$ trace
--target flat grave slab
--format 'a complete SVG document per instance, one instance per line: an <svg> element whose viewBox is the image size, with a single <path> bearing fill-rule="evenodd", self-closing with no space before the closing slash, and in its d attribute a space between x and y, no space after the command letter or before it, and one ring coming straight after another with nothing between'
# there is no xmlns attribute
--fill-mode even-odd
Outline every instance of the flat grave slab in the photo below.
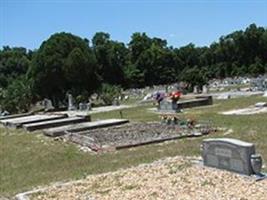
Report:
<svg viewBox="0 0 267 200"><path fill-rule="evenodd" d="M110 126L118 125L122 124L127 123L130 121L126 119L105 119L107 120L102 120L90 122L84 122L82 123L69 125L63 126L47 129L44 130L44 134L48 136L56 137L59 136L66 134L66 131L71 132L75 132L93 129Z"/></svg>
<svg viewBox="0 0 267 200"><path fill-rule="evenodd" d="M178 109L182 109L195 107L211 105L213 104L212 96L197 96L196 99L191 99L177 102L177 105Z"/></svg>
<svg viewBox="0 0 267 200"><path fill-rule="evenodd" d="M68 116L64 115L42 115L38 114L40 115L34 115L23 117L11 119L3 120L2 121L6 126L14 128L18 128L22 127L22 125L31 123L35 123L39 122L52 120L65 118Z"/></svg>
<svg viewBox="0 0 267 200"><path fill-rule="evenodd" d="M22 113L20 114L16 114L12 115L2 116L0 118L0 122L1 124L3 119L4 120L10 119L23 117L33 115L32 113Z"/></svg>
<svg viewBox="0 0 267 200"><path fill-rule="evenodd" d="M55 127L66 125L74 124L82 122L84 122L88 121L88 119L84 117L69 117L67 118L59 119L46 121L34 123L25 124L24 123L23 128L28 131L33 131L37 130L50 128Z"/></svg>
<svg viewBox="0 0 267 200"><path fill-rule="evenodd" d="M202 155L205 166L208 166L226 170L236 172L241 174L250 175L255 173L255 169L257 166L259 172L259 165L261 165L261 161L259 157L255 153L255 148L254 144L245 142L238 140L230 138L212 138L203 140L202 147Z"/></svg>
<svg viewBox="0 0 267 200"><path fill-rule="evenodd" d="M95 151L99 151L113 149L120 149L127 148L149 144L153 143L157 143L181 138L186 137L192 137L196 136L193 131L189 130L182 129L176 126L166 125L158 123L135 123L133 124L128 124L114 127L110 128L102 128L93 130L77 132L68 134L66 137L71 141L90 148Z"/></svg>

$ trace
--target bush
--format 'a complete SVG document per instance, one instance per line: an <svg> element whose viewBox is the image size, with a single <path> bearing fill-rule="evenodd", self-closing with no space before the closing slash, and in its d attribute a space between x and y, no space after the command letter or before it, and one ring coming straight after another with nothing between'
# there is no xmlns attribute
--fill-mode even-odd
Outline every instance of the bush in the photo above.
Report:
<svg viewBox="0 0 267 200"><path fill-rule="evenodd" d="M121 88L119 86L107 84L103 83L101 87L98 94L99 96L103 101L106 105L111 105L114 99L120 96L121 92Z"/></svg>
<svg viewBox="0 0 267 200"><path fill-rule="evenodd" d="M6 110L11 113L20 112L25 112L29 110L31 105L32 99L32 95L29 80L27 80L24 76L14 80L6 89L2 91L1 95L1 99L0 99L3 111L4 110Z"/></svg>

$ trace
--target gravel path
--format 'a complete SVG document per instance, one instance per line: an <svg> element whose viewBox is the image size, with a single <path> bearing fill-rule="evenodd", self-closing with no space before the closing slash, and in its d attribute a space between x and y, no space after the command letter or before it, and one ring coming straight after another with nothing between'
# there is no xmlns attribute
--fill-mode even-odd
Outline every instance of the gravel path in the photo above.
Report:
<svg viewBox="0 0 267 200"><path fill-rule="evenodd" d="M70 185L59 187L51 187L44 193L35 194L31 199L44 199L48 200L53 199L61 199L99 200L151 200L219 200L223 199L236 200L267 200L267 179L256 182L254 179L225 171L200 166L192 163L189 158L177 157L173 158L168 158L149 164L99 175L92 175L81 181Z"/></svg>

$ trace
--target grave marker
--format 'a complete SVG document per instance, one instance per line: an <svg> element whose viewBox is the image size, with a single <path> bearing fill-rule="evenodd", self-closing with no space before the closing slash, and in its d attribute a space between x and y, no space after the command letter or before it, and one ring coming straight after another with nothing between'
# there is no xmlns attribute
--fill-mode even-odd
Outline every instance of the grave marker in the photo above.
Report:
<svg viewBox="0 0 267 200"><path fill-rule="evenodd" d="M76 109L74 105L74 100L72 95L70 94L68 94L68 109L69 111L76 110Z"/></svg>
<svg viewBox="0 0 267 200"><path fill-rule="evenodd" d="M260 165L258 155L256 160L255 157L255 148L254 144L245 142L239 140L227 138L214 138L208 139L203 140L202 147L202 155L205 166L208 166L235 172L242 174L250 175L254 174L258 174L260 170L257 171L253 170L255 165ZM260 167L257 166L256 168L259 169Z"/></svg>

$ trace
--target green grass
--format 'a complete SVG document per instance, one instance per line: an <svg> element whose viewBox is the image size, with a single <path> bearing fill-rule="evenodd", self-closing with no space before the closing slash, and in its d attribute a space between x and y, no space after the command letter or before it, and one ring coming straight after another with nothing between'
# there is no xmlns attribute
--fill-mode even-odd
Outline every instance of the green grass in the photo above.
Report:
<svg viewBox="0 0 267 200"><path fill-rule="evenodd" d="M164 157L180 155L200 155L200 148L201 141L205 138L184 139L163 143L143 146L130 149L126 149L111 153L96 154L80 152L74 144L54 140L37 133L31 134L22 131L0 128L0 196L6 196L10 197L19 192L32 189L33 187L46 185L53 182L84 178L86 175L106 172L137 165L141 163L149 163L153 161ZM261 153L265 161L267 161L267 114L262 114L247 116L224 116L216 113L236 108L242 108L260 101L267 101L267 99L262 97L249 97L222 101L216 101L214 106L203 107L185 110L182 116L193 117L204 120L211 119L215 125L222 127L232 128L234 132L225 137L232 137L255 143L258 153ZM135 121L152 121L159 120L158 115L146 110L150 105L141 106L122 110L123 117ZM91 119L120 118L119 110L106 113L93 114ZM224 133L217 133L205 137L222 137Z"/></svg>

